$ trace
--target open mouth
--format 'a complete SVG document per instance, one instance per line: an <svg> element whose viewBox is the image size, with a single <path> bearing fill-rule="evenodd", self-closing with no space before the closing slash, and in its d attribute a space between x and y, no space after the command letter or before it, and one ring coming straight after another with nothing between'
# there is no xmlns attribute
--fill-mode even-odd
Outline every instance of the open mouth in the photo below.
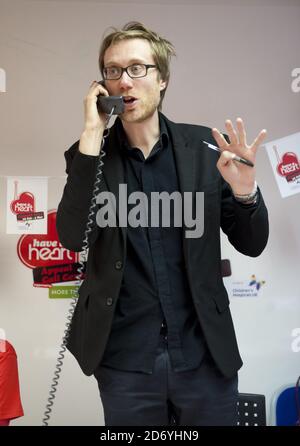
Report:
<svg viewBox="0 0 300 446"><path fill-rule="evenodd" d="M133 104L137 99L135 97L127 96L123 96L123 100L125 104Z"/></svg>

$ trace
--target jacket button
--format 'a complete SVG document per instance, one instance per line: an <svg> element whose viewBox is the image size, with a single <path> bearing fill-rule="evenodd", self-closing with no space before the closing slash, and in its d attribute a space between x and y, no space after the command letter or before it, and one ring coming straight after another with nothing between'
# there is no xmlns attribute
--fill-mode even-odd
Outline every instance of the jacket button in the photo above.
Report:
<svg viewBox="0 0 300 446"><path fill-rule="evenodd" d="M122 261L116 261L115 263L115 267L118 271L119 270L121 269L123 265Z"/></svg>
<svg viewBox="0 0 300 446"><path fill-rule="evenodd" d="M107 298L106 300L106 304L109 306L111 306L113 303L113 299L111 298Z"/></svg>

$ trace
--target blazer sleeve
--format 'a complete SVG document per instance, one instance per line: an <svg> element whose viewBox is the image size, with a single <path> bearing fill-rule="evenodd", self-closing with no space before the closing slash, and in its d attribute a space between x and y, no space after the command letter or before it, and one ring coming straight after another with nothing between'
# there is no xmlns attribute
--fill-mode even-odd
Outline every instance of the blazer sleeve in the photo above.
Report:
<svg viewBox="0 0 300 446"><path fill-rule="evenodd" d="M56 227L60 241L64 247L72 251L78 252L82 251L84 236L87 225L94 185L97 165L98 160L98 156L85 155L78 151L79 141L76 141L65 153L67 180L60 203L57 210ZM89 244L93 244L98 236L98 228L96 222L96 212L94 212L92 220L91 230L88 238Z"/></svg>
<svg viewBox="0 0 300 446"><path fill-rule="evenodd" d="M232 194L230 186L223 180L222 190L221 227L223 231L227 235L230 242L239 252L252 257L256 257L260 255L264 249L267 243L269 234L269 229L268 212L260 190L258 187L258 198L256 203L252 205L248 205L242 204L235 200Z"/></svg>

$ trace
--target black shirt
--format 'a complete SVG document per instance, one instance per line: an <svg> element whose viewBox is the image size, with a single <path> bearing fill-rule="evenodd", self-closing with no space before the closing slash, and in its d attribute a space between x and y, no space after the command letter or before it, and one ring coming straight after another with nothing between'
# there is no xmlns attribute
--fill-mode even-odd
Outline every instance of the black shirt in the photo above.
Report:
<svg viewBox="0 0 300 446"><path fill-rule="evenodd" d="M152 373L157 348L161 334L161 330L166 331L165 335L173 369L177 372L191 370L199 365L206 350L205 343L196 313L188 284L184 262L183 250L182 227L174 227L174 212L170 213L170 227L151 227L151 213L149 208L148 219L148 227L139 226L135 227L127 226L127 253L122 284L110 335L101 364L122 370L141 371L147 373ZM120 120L117 124L121 153L123 161L128 196L134 192L143 192L147 196L149 207L151 202L151 192L171 192L179 191L178 180L172 145L164 120L160 115L160 136L146 160L140 148L130 148ZM128 213L138 202L128 206ZM159 215L161 224L161 206Z"/></svg>

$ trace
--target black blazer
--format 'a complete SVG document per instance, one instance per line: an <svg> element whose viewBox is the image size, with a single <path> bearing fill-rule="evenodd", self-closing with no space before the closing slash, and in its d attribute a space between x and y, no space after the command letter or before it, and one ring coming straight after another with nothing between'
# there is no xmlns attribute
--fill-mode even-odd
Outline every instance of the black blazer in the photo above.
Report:
<svg viewBox="0 0 300 446"><path fill-rule="evenodd" d="M231 377L242 366L230 312L228 295L222 281L220 243L220 226L227 235L230 242L239 252L252 257L258 256L266 245L268 237L268 214L260 191L257 204L247 207L239 204L233 198L228 184L224 182L216 167L218 153L206 147L202 140L216 144L208 127L173 123L163 116L172 140L181 193L201 191L205 192L204 205L204 235L200 238L183 238L184 257L185 265L195 307L208 347L220 371L227 377ZM87 278L80 287L79 298L72 321L67 347L77 360L85 375L91 375L101 361L109 335L121 284L126 256L126 228L100 228L95 225L90 235L90 245L87 266ZM78 152L78 140L65 154L67 165L68 178L57 212L57 229L60 240L63 246L73 251L81 251L93 187L97 161L97 157L84 155ZM117 133L114 124L103 148L105 152L101 190L109 190L118 197L118 183L124 183L124 171L119 151Z"/></svg>

